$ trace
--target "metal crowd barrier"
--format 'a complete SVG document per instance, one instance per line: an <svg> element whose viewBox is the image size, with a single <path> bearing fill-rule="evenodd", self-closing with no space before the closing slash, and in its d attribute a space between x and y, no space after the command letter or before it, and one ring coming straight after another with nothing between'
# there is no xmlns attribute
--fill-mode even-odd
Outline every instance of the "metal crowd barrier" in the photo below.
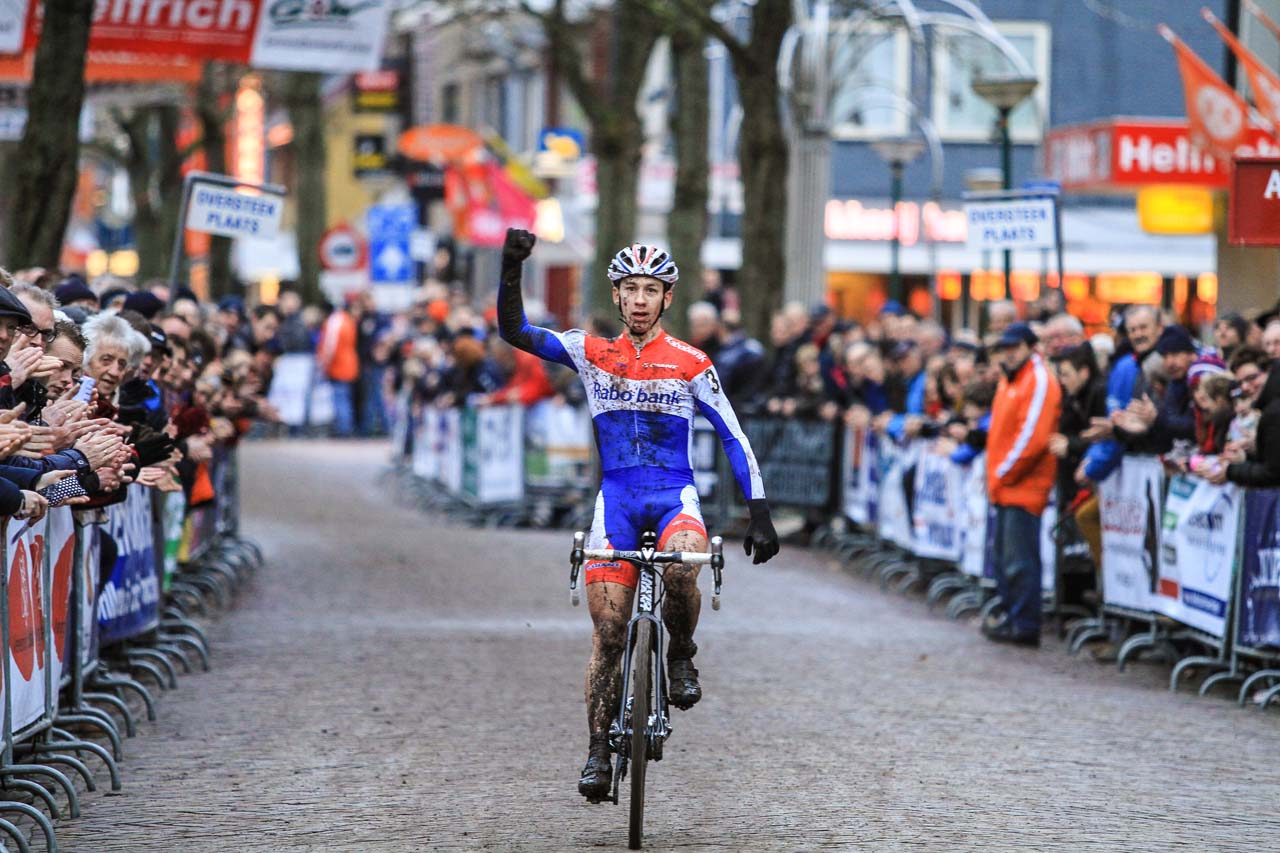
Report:
<svg viewBox="0 0 1280 853"><path fill-rule="evenodd" d="M178 687L178 670L209 669L207 637L192 617L209 615L232 602L237 591L263 563L258 547L238 536L237 462L234 449L219 449L211 468L217 495L207 506L188 509L182 492L165 494L130 485L125 502L100 510L54 509L37 525L11 518L0 526L0 602L0 642L7 651L0 674L3 746L0 750L0 816L0 831L21 851L30 850L27 829L42 834L46 851L58 850L53 821L81 814L76 779L90 792L98 786L89 762L98 758L108 770L112 791L123 786L118 764L123 757L122 737L136 736L137 725L129 697L139 699L149 719L155 720L154 689L162 692ZM113 565L102 566L103 537L111 538Z"/></svg>

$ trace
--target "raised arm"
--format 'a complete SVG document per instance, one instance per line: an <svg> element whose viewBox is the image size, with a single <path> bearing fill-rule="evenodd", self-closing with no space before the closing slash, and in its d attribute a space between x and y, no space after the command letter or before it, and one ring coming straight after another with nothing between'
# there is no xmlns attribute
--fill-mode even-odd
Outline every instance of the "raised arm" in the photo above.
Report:
<svg viewBox="0 0 1280 853"><path fill-rule="evenodd" d="M553 331L530 324L524 312L521 288L523 262L529 257L536 242L536 235L519 229L508 229L504 245L497 308L500 335L506 342L519 349L577 370L576 365L560 336Z"/></svg>
<svg viewBox="0 0 1280 853"><path fill-rule="evenodd" d="M753 563L764 563L777 553L780 546L771 519L771 514L765 495L759 466L730 402L725 394L715 369L712 365L691 380L691 386L698 410L711 423L718 433L736 479L745 497L751 518L744 545L747 554L754 554Z"/></svg>

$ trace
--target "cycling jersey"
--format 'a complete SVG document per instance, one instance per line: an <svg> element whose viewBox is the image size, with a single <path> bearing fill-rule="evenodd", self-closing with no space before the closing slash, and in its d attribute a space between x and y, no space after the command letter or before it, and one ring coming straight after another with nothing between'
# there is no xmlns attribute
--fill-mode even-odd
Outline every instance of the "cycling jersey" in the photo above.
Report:
<svg viewBox="0 0 1280 853"><path fill-rule="evenodd" d="M759 467L709 358L699 350L663 332L638 350L625 335L611 340L576 330L560 333L530 325L520 309L518 328L504 317L502 336L512 345L576 370L582 378L595 430L604 475L630 468L655 468L693 480L689 451L689 434L696 410L717 429L737 482L748 500L765 498Z"/></svg>

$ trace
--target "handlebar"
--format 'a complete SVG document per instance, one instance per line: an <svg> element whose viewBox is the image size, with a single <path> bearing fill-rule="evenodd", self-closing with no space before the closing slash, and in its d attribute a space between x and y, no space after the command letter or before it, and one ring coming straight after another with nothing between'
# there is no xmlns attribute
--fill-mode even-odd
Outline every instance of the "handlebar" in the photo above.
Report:
<svg viewBox="0 0 1280 853"><path fill-rule="evenodd" d="M711 565L714 577L714 591L712 599L712 609L719 610L724 562L722 537L716 535L710 539L710 552L664 552L654 550L650 543L654 540L652 534L646 534L641 550L585 549L585 532L579 531L574 534L571 554L570 599L572 605L577 606L580 601L578 586L578 576L583 563L588 560L611 562L623 560L651 564L670 564Z"/></svg>

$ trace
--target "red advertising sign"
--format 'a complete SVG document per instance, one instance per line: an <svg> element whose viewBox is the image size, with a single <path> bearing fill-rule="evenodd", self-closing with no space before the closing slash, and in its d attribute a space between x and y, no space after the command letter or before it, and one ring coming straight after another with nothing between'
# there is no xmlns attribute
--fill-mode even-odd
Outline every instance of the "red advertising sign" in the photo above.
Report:
<svg viewBox="0 0 1280 853"><path fill-rule="evenodd" d="M1230 244L1246 246L1280 246L1280 157L1239 158L1235 159L1229 202L1228 239Z"/></svg>
<svg viewBox="0 0 1280 853"><path fill-rule="evenodd" d="M1160 184L1190 185L1223 190L1230 184L1230 166L1193 144L1188 122L1178 119L1140 119L1114 118L1092 123L1052 129L1045 137L1045 178L1059 182L1065 191L1088 192L1131 192L1144 186ZM1238 154L1243 156L1280 154L1270 134L1265 129L1250 127Z"/></svg>
<svg viewBox="0 0 1280 853"><path fill-rule="evenodd" d="M121 51L173 55L247 63L251 55L256 25L261 5L260 0L99 0L95 4L89 43L90 51ZM39 39L44 4L32 5L27 17L26 50L33 51Z"/></svg>

